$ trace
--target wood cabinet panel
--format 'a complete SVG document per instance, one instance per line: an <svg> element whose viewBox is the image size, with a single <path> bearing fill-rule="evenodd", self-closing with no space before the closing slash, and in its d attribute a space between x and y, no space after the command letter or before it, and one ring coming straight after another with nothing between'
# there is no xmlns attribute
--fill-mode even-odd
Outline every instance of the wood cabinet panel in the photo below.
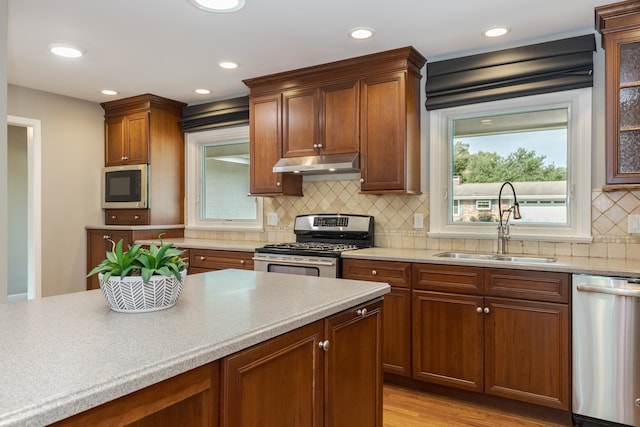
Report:
<svg viewBox="0 0 640 427"><path fill-rule="evenodd" d="M327 319L325 339L329 341L331 347L326 351L325 406L325 426L347 426L382 427L382 362L381 357L382 311L382 301L357 307Z"/></svg>
<svg viewBox="0 0 640 427"><path fill-rule="evenodd" d="M282 101L281 93L261 96L251 96L250 102L250 193L257 195L302 195L302 177L290 174L279 174L273 173L273 167L280 158L282 151L281 105Z"/></svg>
<svg viewBox="0 0 640 427"><path fill-rule="evenodd" d="M318 143L323 146L318 153L322 154L334 154L355 153L359 152L359 125L360 110L359 105L359 84L358 80L354 80L323 86L319 89L319 116Z"/></svg>
<svg viewBox="0 0 640 427"><path fill-rule="evenodd" d="M283 157L293 157L308 156L317 154L313 144L317 144L317 129L318 125L317 112L317 89L311 88L284 92L282 104L283 127L282 144Z"/></svg>
<svg viewBox="0 0 640 427"><path fill-rule="evenodd" d="M73 426L117 427L121 426L138 427L172 427L178 425L208 427L218 426L219 390L219 362L213 362L114 400L51 425L56 427Z"/></svg>
<svg viewBox="0 0 640 427"><path fill-rule="evenodd" d="M543 303L509 299L486 298L485 304L489 311L485 321L485 393L565 410L570 408L569 398L570 394L570 372L569 307L565 304Z"/></svg>
<svg viewBox="0 0 640 427"><path fill-rule="evenodd" d="M267 426L275 427L296 425L314 427L321 427L323 423L324 360L320 353L319 344L324 333L324 323L319 321L223 359L222 368L221 425L226 427Z"/></svg>
<svg viewBox="0 0 640 427"><path fill-rule="evenodd" d="M414 289L481 295L483 292L483 268L449 265L424 264L416 263L413 266L413 285Z"/></svg>
<svg viewBox="0 0 640 427"><path fill-rule="evenodd" d="M399 287L392 287L390 292L384 296L383 309L384 314L383 321L383 342L382 353L383 369L385 372L406 377L411 377L411 350L412 346L411 331L411 290Z"/></svg>
<svg viewBox="0 0 640 427"><path fill-rule="evenodd" d="M490 269L485 269L485 295L551 302L569 303L570 291L570 275L566 273L547 272L520 270Z"/></svg>
<svg viewBox="0 0 640 427"><path fill-rule="evenodd" d="M411 263L388 261L379 261L352 259L342 259L343 278L381 282L389 283L393 287L411 288Z"/></svg>
<svg viewBox="0 0 640 427"><path fill-rule="evenodd" d="M189 255L189 274L200 272L211 271L231 268L253 270L253 252L233 251L198 249L191 249Z"/></svg>
<svg viewBox="0 0 640 427"><path fill-rule="evenodd" d="M150 223L150 213L149 209L105 209L105 225L146 225Z"/></svg>
<svg viewBox="0 0 640 427"><path fill-rule="evenodd" d="M460 295L456 294L413 290L413 378L429 382L479 392L483 391L483 348L484 319L482 312L478 313L478 307L482 310L483 298L479 296Z"/></svg>

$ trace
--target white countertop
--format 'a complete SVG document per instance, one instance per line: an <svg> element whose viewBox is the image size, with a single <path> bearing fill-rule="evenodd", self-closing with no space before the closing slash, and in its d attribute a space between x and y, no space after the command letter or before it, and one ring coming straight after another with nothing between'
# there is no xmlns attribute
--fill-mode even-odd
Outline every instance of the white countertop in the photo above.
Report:
<svg viewBox="0 0 640 427"><path fill-rule="evenodd" d="M276 336L383 295L389 291L389 285L378 283L237 270L224 270L187 276L183 293L175 307L156 312L135 314L119 313L110 310L100 290L87 291L28 301L0 304L0 341L3 347L0 355L0 426L41 426L64 418L215 360Z"/></svg>
<svg viewBox="0 0 640 427"><path fill-rule="evenodd" d="M463 265L483 267L505 268L560 272L612 276L619 276L640 277L640 260L624 259L616 259L585 257L557 257L557 262L545 263L528 263L488 260L477 260L436 257L435 254L448 251L412 249L380 248L373 248L342 252L342 258L351 258L371 260L432 263L437 264Z"/></svg>

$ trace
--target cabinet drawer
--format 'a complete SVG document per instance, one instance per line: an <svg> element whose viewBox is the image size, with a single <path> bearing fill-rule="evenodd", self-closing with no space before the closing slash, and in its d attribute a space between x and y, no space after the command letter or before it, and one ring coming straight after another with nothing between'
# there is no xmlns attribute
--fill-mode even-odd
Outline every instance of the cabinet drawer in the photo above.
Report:
<svg viewBox="0 0 640 427"><path fill-rule="evenodd" d="M190 269L191 272L197 272L218 270L231 268L240 269L253 270L253 252L231 251L226 251L199 249L190 249L189 259Z"/></svg>
<svg viewBox="0 0 640 427"><path fill-rule="evenodd" d="M482 268L448 265L423 264L417 263L413 265L414 289L469 294L482 294L483 281L482 283L483 272Z"/></svg>
<svg viewBox="0 0 640 427"><path fill-rule="evenodd" d="M411 263L390 261L373 261L353 259L344 259L342 267L342 277L347 279L364 280L389 283L391 286L396 287L410 288L411 284Z"/></svg>
<svg viewBox="0 0 640 427"><path fill-rule="evenodd" d="M105 225L150 225L150 215L148 209L105 209Z"/></svg>
<svg viewBox="0 0 640 427"><path fill-rule="evenodd" d="M545 272L525 270L489 269L485 269L485 293L489 296L496 296L541 301L567 303L569 302L569 291L570 277L568 273Z"/></svg>

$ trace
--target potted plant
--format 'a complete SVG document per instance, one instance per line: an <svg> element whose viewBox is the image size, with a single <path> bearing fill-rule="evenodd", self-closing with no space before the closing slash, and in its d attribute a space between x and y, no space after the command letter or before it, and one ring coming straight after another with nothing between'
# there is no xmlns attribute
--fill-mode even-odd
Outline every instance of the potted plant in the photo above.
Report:
<svg viewBox="0 0 640 427"><path fill-rule="evenodd" d="M160 247L152 243L148 249L139 244L132 246L127 250L123 250L123 239L116 243L112 241L112 250L106 253L106 258L90 271L87 276L98 274L101 289L111 309L120 312L142 312L162 310L175 305L182 290L188 264L181 257L183 252L173 247L171 243L163 244L160 235Z"/></svg>

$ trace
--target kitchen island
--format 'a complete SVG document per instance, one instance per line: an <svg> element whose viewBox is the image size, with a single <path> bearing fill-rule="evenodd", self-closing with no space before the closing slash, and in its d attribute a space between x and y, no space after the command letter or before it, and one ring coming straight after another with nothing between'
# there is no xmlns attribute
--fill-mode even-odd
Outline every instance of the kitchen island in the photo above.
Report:
<svg viewBox="0 0 640 427"><path fill-rule="evenodd" d="M214 362L222 364L221 385L224 389L225 372L240 361L228 356L249 354L244 352L287 335L315 327L320 331L313 342L316 350L321 343L327 348L332 326L354 323L354 319L340 317L357 315L366 318L375 313L357 307L377 299L389 291L388 284L235 270L223 270L187 276L183 293L176 305L169 309L151 313L129 314L110 311L100 290L82 292L28 301L0 305L0 337L3 347L0 357L0 426L38 426L53 423ZM315 363L324 373L336 370L330 364L335 357ZM334 393L335 385L327 384L319 396ZM221 392L220 412L225 412L225 392ZM379 334L369 339L379 351ZM331 413L314 407L314 414ZM372 325L379 327L380 315Z"/></svg>

